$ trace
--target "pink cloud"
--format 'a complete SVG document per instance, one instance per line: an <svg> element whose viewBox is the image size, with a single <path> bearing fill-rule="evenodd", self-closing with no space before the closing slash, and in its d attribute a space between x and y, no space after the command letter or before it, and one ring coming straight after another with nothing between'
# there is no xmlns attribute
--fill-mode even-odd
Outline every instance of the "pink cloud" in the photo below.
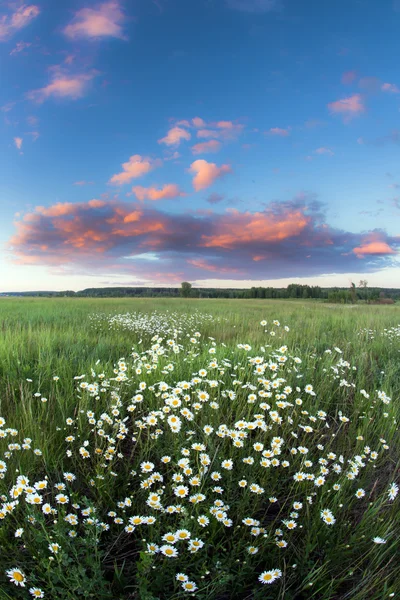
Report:
<svg viewBox="0 0 400 600"><path fill-rule="evenodd" d="M0 41L5 41L15 33L25 27L39 15L40 11L37 5L22 5L13 13L9 16L4 16L0 18Z"/></svg>
<svg viewBox="0 0 400 600"><path fill-rule="evenodd" d="M93 39L103 37L112 37L122 39L126 39L122 26L126 18L118 2L114 1L110 1L99 5L95 8L85 8L78 10L74 17L73 22L65 27L63 31L65 35L71 38L84 37Z"/></svg>
<svg viewBox="0 0 400 600"><path fill-rule="evenodd" d="M201 118L200 117L196 117L192 119L192 124L193 122L194 127L198 128L202 128L206 126L206 122Z"/></svg>
<svg viewBox="0 0 400 600"><path fill-rule="evenodd" d="M287 129L282 128L274 127L276 128L271 128L265 133L268 135L278 136L282 137L286 137L290 135L290 128L285 128Z"/></svg>
<svg viewBox="0 0 400 600"><path fill-rule="evenodd" d="M23 142L23 138L19 137L14 137L14 143L16 147L16 148L20 150L22 146Z"/></svg>
<svg viewBox="0 0 400 600"><path fill-rule="evenodd" d="M356 79L357 75L356 71L348 71L342 74L341 83L347 85L351 84L355 79Z"/></svg>
<svg viewBox="0 0 400 600"><path fill-rule="evenodd" d="M209 140L211 141L196 144L192 148L192 153L196 155L200 154L209 153L213 153L217 152L221 149L222 143L216 140Z"/></svg>
<svg viewBox="0 0 400 600"><path fill-rule="evenodd" d="M400 93L400 89L397 86L397 85L389 83L383 83L381 87L381 90L385 92L393 93L398 94Z"/></svg>
<svg viewBox="0 0 400 600"><path fill-rule="evenodd" d="M232 172L230 165L222 165L219 167L214 163L210 163L202 159L200 159L193 162L190 167L189 172L196 173L193 179L193 186L196 191L199 191L208 187L213 184L216 179L221 177L228 173Z"/></svg>
<svg viewBox="0 0 400 600"><path fill-rule="evenodd" d="M204 259L187 259L187 263L193 266L198 269L202 269L202 270L220 273L240 273L240 269L229 267L224 267L220 265L213 264Z"/></svg>
<svg viewBox="0 0 400 600"><path fill-rule="evenodd" d="M184 192L182 192L177 184L165 184L161 189L157 189L155 186L147 188L140 186L133 186L132 191L140 201L144 201L146 199L154 201L164 199L172 199L178 197L185 196Z"/></svg>
<svg viewBox="0 0 400 600"><path fill-rule="evenodd" d="M191 140L191 134L186 130L179 127L175 126L168 131L165 137L158 140L158 144L164 144L168 146L179 146L181 140Z"/></svg>
<svg viewBox="0 0 400 600"><path fill-rule="evenodd" d="M322 155L324 154L329 155L331 156L334 155L333 151L330 149L326 147L321 147L315 150L316 155L317 154Z"/></svg>
<svg viewBox="0 0 400 600"><path fill-rule="evenodd" d="M202 138L208 138L212 137L214 138L218 137L219 134L218 131L207 129L199 129L197 133L197 137L201 139Z"/></svg>
<svg viewBox="0 0 400 600"><path fill-rule="evenodd" d="M13 48L9 54L12 56L21 52L27 48L28 48L33 44L26 42L21 42L18 42L14 48Z"/></svg>
<svg viewBox="0 0 400 600"><path fill-rule="evenodd" d="M323 221L324 216L318 203L314 204L306 194L300 194L290 202L271 203L259 212L228 210L224 212L202 211L170 213L154 209L154 204L112 200L93 199L88 202L65 202L46 207L38 206L14 223L16 230L7 245L14 263L60 267L82 273L109 272L132 274L172 282L170 272L180 273L180 281L201 277L201 270L219 272L222 278L228 277L232 269L237 269L243 279L265 279L265 268L273 278L302 277L312 274L368 272L378 265L391 266L400 246L400 237L389 236L383 231L356 233L333 228ZM136 256L148 252L157 253L157 261L134 260ZM313 262L310 268L310 254Z"/></svg>
<svg viewBox="0 0 400 600"><path fill-rule="evenodd" d="M215 123L210 124L220 130L219 133L219 137L222 139L234 139L240 135L244 129L244 125L239 123L235 123L231 121L224 121L222 120Z"/></svg>
<svg viewBox="0 0 400 600"><path fill-rule="evenodd" d="M176 151L171 154L172 155L166 156L164 158L165 161L176 160L180 158L181 156L181 154L177 151Z"/></svg>
<svg viewBox="0 0 400 600"><path fill-rule="evenodd" d="M345 121L348 121L352 118L359 115L365 111L365 108L362 97L359 94L355 94L351 96L331 103L327 105L330 112L336 114L340 114L344 116Z"/></svg>
<svg viewBox="0 0 400 600"><path fill-rule="evenodd" d="M368 241L357 247L353 249L353 253L359 258L363 258L368 255L387 255L396 254L396 251L391 248L386 242L380 241Z"/></svg>
<svg viewBox="0 0 400 600"><path fill-rule="evenodd" d="M28 92L27 97L31 100L41 103L50 97L65 98L76 100L84 96L88 88L90 83L98 74L98 72L94 70L87 74L71 75L64 74L58 67L54 72L52 81L47 86Z"/></svg>
<svg viewBox="0 0 400 600"><path fill-rule="evenodd" d="M203 235L203 246L210 247L231 248L242 244L262 242L262 243L273 242L280 242L285 239L299 236L302 231L304 231L311 221L310 217L304 214L304 211L297 209L276 215L265 212L250 213L250 212L243 213L232 209L229 217L220 222L218 227L212 235ZM255 260L261 260L257 255Z"/></svg>
<svg viewBox="0 0 400 600"><path fill-rule="evenodd" d="M229 120L224 120L207 122L202 118L197 116L189 120L178 120L171 119L175 124L173 129L168 133L167 137L159 141L159 143L166 143L175 144L175 138L179 142L181 138L188 140L189 133L186 129L196 129L196 136L200 139L206 139L211 138L225 142L236 140L243 131L245 125ZM185 127L182 134L180 126ZM179 129L175 136L175 129Z"/></svg>
<svg viewBox="0 0 400 600"><path fill-rule="evenodd" d="M81 181L77 181L72 185L81 186L94 184L94 181L93 181L79 180Z"/></svg>
<svg viewBox="0 0 400 600"><path fill-rule="evenodd" d="M127 162L122 164L122 172L113 175L109 181L109 183L120 185L129 183L131 180L142 176L156 168L162 166L162 162L161 159L153 159L149 157L143 157L140 155L132 155Z"/></svg>

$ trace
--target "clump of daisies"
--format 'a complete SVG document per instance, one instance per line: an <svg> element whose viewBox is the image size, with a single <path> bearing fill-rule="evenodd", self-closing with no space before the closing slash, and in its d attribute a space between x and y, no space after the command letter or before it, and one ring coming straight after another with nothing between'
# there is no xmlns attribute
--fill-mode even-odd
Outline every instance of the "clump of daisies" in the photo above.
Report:
<svg viewBox="0 0 400 600"><path fill-rule="evenodd" d="M148 340L136 344L128 357L122 357L111 365L97 363L85 373L74 376L76 409L59 424L62 457L57 477L43 474L43 451L0 416L0 478L4 486L0 507L1 524L10 529L16 557L22 542L32 557L42 556L51 568L77 560L77 550L89 537L97 548L110 548L108 561L123 561L123 549L132 547L154 567L154 582L158 571L175 572L175 578L162 580L163 587L195 594L202 579L207 584L220 578L219 544L224 544L236 562L253 569L250 585L277 585L286 575L288 558L301 547L302 533L317 521L319 530L329 538L345 518L347 506L368 511L369 477L390 447L385 438L376 439L374 417L380 414L392 416L391 398L382 390L357 390L353 379L357 369L341 348L337 346L303 358L290 346L289 328L278 320L260 322L267 341L257 348L245 341L229 346L201 333L201 326L212 323L213 315L185 314L131 314L92 318L93 327L106 324L108 328L142 333ZM359 395L364 411L357 420L345 402L331 409L312 378L313 371L304 367L307 360L313 365L322 362L326 380L338 393ZM26 573L16 564L4 571L10 583L22 588L46 578L42 573ZM25 453L37 467L38 477L18 471L19 457ZM32 400L45 411L52 398L32 389ZM399 492L398 485L393 481L379 502L394 502ZM45 586L28 588L32 597L43 598L47 591ZM368 537L375 544L386 544L386 538ZM53 375L54 385L60 385L60 376ZM45 541L38 549L39 531Z"/></svg>

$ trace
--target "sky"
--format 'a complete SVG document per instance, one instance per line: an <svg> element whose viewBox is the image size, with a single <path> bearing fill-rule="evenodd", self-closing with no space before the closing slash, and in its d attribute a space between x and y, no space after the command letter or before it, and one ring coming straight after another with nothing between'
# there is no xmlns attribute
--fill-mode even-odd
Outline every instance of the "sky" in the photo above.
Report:
<svg viewBox="0 0 400 600"><path fill-rule="evenodd" d="M325 286L345 286L365 278L371 286L400 287L400 0L142 0L62 0L38 0L31 3L0 0L0 292L38 290L77 290L89 287L124 286L178 286L183 279L201 287L285 286L292 282Z"/></svg>

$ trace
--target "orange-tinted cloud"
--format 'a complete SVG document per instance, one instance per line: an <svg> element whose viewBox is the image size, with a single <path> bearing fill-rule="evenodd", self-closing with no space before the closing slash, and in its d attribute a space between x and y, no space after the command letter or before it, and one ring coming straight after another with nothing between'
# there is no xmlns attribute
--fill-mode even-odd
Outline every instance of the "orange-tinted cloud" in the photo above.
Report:
<svg viewBox="0 0 400 600"><path fill-rule="evenodd" d="M109 183L120 185L129 183L131 180L142 176L156 168L162 166L162 162L161 159L153 159L149 157L143 157L140 155L132 155L127 162L122 164L122 172L113 175L109 181Z"/></svg>
<svg viewBox="0 0 400 600"><path fill-rule="evenodd" d="M218 137L218 133L216 130L204 129L200 129L197 133L197 137L199 138L203 138Z"/></svg>
<svg viewBox="0 0 400 600"><path fill-rule="evenodd" d="M353 249L353 253L359 258L365 258L365 256L377 256L397 254L395 250L389 246L389 244L383 241L368 241L357 247Z"/></svg>
<svg viewBox="0 0 400 600"><path fill-rule="evenodd" d="M207 153L213 153L217 152L221 149L222 143L216 140L209 140L211 141L195 144L191 149L193 154L197 155Z"/></svg>
<svg viewBox="0 0 400 600"><path fill-rule="evenodd" d="M317 154L324 155L322 154L330 155L330 156L334 155L333 151L329 148L325 147L320 147L315 150L316 155Z"/></svg>
<svg viewBox="0 0 400 600"><path fill-rule="evenodd" d="M299 210L276 215L272 213L242 213L236 210L231 210L229 215L225 219L219 223L219 226L212 235L203 235L203 246L210 247L231 248L235 246L246 244L250 242L260 242L264 243L277 242L300 235L310 222L310 218L305 215L303 211Z"/></svg>
<svg viewBox="0 0 400 600"><path fill-rule="evenodd" d="M191 164L188 172L195 173L193 180L193 186L196 191L199 191L208 187L213 184L216 179L221 177L233 171L229 165L222 165L219 167L214 163L210 163L202 159L198 159Z"/></svg>
<svg viewBox="0 0 400 600"><path fill-rule="evenodd" d="M22 146L23 142L23 138L19 137L14 137L14 143L16 147L16 148L20 150Z"/></svg>
<svg viewBox="0 0 400 600"><path fill-rule="evenodd" d="M391 93L400 94L400 90L397 85L389 83L383 83L381 87L382 91Z"/></svg>
<svg viewBox="0 0 400 600"><path fill-rule="evenodd" d="M180 274L180 280L206 278L210 272L218 273L220 278L229 278L229 273L236 273L244 279L296 277L333 273L370 272L392 264L400 245L400 237L390 237L385 232L353 233L332 228L325 222L322 207L311 194L301 193L289 202L271 203L261 212L230 210L224 212L202 211L182 213L168 213L154 208L154 204L94 198L88 202L73 203L69 202L37 207L15 222L15 233L9 241L8 250L14 262L27 265L46 265L52 269L61 267L76 273L105 273L128 274L160 281L171 281L167 273ZM143 260L148 255L152 260Z"/></svg>
<svg viewBox="0 0 400 600"><path fill-rule="evenodd" d="M353 70L351 71L344 72L341 79L341 83L347 85L351 84L356 78L357 76L357 72Z"/></svg>
<svg viewBox="0 0 400 600"><path fill-rule="evenodd" d="M176 127L171 128L168 132L166 136L158 140L158 144L164 144L168 146L172 146L177 147L182 140L191 140L191 134L187 131L181 127Z"/></svg>
<svg viewBox="0 0 400 600"><path fill-rule="evenodd" d="M332 114L340 114L344 116L345 121L349 121L352 117L358 116L364 112L365 112L365 106L362 98L360 94L355 94L351 96L328 104L328 108Z"/></svg>
<svg viewBox="0 0 400 600"><path fill-rule="evenodd" d="M182 192L177 184L165 184L160 190L155 187L151 187L147 188L140 186L133 187L132 191L140 201L144 201L145 199L152 200L171 199L186 195Z"/></svg>
<svg viewBox="0 0 400 600"><path fill-rule="evenodd" d="M239 269L232 267L225 267L221 265L211 263L203 259L187 259L187 263L197 268L202 270L220 273L236 273L240 272Z"/></svg>
<svg viewBox="0 0 400 600"><path fill-rule="evenodd" d="M290 135L290 128L283 128L273 127L275 128L271 128L265 133L268 135L278 136L282 137L286 137Z"/></svg>
<svg viewBox="0 0 400 600"><path fill-rule="evenodd" d="M41 103L50 97L67 98L75 100L84 96L88 89L91 81L98 75L98 71L92 70L91 72L77 75L68 75L58 69L54 71L51 83L41 88L28 92L27 97L32 100Z"/></svg>
<svg viewBox="0 0 400 600"><path fill-rule="evenodd" d="M102 37L111 37L125 39L122 26L126 18L118 2L114 1L110 1L101 4L95 8L83 8L77 11L71 24L67 25L64 29L64 34L70 38L85 37L91 39Z"/></svg>
<svg viewBox="0 0 400 600"><path fill-rule="evenodd" d="M197 137L201 139L213 138L225 141L229 141L236 140L243 131L244 125L239 123L235 123L231 121L222 121L206 123L204 120L198 118L197 127L200 127L197 132Z"/></svg>
<svg viewBox="0 0 400 600"><path fill-rule="evenodd" d="M193 122L194 127L198 128L202 128L206 126L206 122L201 118L200 117L196 117L192 119L192 124ZM188 125L189 127L189 124Z"/></svg>
<svg viewBox="0 0 400 600"><path fill-rule="evenodd" d="M38 6L34 5L23 5L18 8L10 15L3 16L0 21L0 41L5 41L18 31L25 27L39 15L40 11Z"/></svg>

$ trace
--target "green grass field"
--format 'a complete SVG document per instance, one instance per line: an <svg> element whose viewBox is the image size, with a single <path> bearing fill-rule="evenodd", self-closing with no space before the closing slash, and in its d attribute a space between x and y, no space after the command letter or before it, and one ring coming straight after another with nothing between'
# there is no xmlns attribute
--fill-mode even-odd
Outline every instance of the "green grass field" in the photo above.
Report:
<svg viewBox="0 0 400 600"><path fill-rule="evenodd" d="M308 301L129 299L1 299L0 304L0 598L97 599L175 599L193 596L199 599L379 600L400 595L399 537L400 395L400 306L339 306Z"/></svg>

